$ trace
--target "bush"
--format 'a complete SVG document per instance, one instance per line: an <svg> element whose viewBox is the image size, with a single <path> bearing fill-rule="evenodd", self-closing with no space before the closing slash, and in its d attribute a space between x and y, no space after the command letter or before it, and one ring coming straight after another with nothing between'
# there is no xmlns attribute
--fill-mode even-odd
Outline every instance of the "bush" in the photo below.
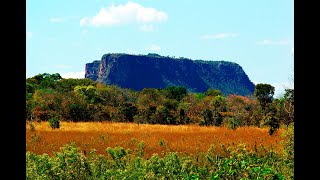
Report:
<svg viewBox="0 0 320 180"><path fill-rule="evenodd" d="M96 150L91 150L87 158L73 143L68 144L61 148L61 152L56 152L52 157L47 154L39 155L29 152L26 153L26 179L271 179L294 179L293 168L293 153L289 153L288 155L278 154L272 151L267 151L263 154L248 150L244 144L240 144L236 147L225 149L226 153L222 156L215 155L215 147L211 146L207 153L201 154L194 156L180 156L175 152L170 152L166 153L161 157L154 153L150 158L144 158L140 156L141 154L119 147L112 148L108 147L105 151L109 154L106 156L96 153ZM293 130L289 130L285 138L292 139ZM145 146L144 142L140 142L137 150L143 150ZM292 149L291 145L286 145L288 150Z"/></svg>
<svg viewBox="0 0 320 180"><path fill-rule="evenodd" d="M52 129L59 128L60 128L60 121L58 117L53 117L48 120L49 124Z"/></svg>
<svg viewBox="0 0 320 180"><path fill-rule="evenodd" d="M240 127L241 123L240 122L237 118L233 117L227 117L223 120L224 122L224 123L227 128L235 130L236 129L239 127Z"/></svg>
<svg viewBox="0 0 320 180"><path fill-rule="evenodd" d="M283 140L282 139L282 144L284 147L284 158L283 158L286 165L285 167L284 173L288 175L287 176L293 179L294 177L294 124L290 124L285 130L282 136Z"/></svg>

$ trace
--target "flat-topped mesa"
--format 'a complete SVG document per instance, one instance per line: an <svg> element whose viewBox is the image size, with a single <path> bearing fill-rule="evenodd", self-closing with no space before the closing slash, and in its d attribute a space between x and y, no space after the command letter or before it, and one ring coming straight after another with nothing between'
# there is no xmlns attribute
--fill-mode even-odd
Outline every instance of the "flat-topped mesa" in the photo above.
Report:
<svg viewBox="0 0 320 180"><path fill-rule="evenodd" d="M85 78L88 78L93 80L96 81L98 77L98 70L100 65L100 61L98 60L96 60L91 63L87 63L85 69Z"/></svg>
<svg viewBox="0 0 320 180"><path fill-rule="evenodd" d="M104 84L112 85L116 85L123 88L128 88L136 90L141 90L144 88L164 88L168 86L183 86L192 92L205 92L209 88L218 89L225 95L231 94L248 95L252 95L254 91L254 85L244 71L241 66L234 62L222 61L193 60L186 58L174 58L167 56L161 56L157 54L139 55L134 55L113 53L103 55L100 61L96 61L86 64L85 77Z"/></svg>

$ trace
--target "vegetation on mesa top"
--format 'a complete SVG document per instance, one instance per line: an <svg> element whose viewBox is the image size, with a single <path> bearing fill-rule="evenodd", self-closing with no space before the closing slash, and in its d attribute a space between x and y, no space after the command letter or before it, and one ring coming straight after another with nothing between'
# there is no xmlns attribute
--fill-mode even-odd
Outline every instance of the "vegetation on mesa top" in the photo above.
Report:
<svg viewBox="0 0 320 180"><path fill-rule="evenodd" d="M252 95L254 90L254 85L244 71L241 66L234 62L222 61L215 61L193 60L182 57L178 58L166 56L161 56L157 54L151 53L147 55L132 55L121 53L104 54L100 62L96 61L86 64L85 77L104 84L112 85L116 85L123 88L128 88L141 91L144 88L164 88L168 86L182 86L191 92L205 92L208 88L218 89L225 95L231 94L246 95Z"/></svg>
<svg viewBox="0 0 320 180"><path fill-rule="evenodd" d="M115 86L110 86L98 83L88 79L63 79L58 73L54 74L45 73L37 75L26 80L26 115L27 119L46 120L52 119L53 123L59 126L54 117L65 120L74 121L101 121L130 122L156 124L185 124L214 125L219 126L223 125L233 128L241 126L258 126L267 125L271 127L271 134L282 124L288 125L294 121L294 113L293 90L287 90L285 96L280 99L273 99L274 87L267 84L258 84L255 89L255 97L235 95L231 94L225 97L219 90L213 89L209 89L204 93L198 93L190 92L184 87L169 86L162 89L146 88L140 91L136 91Z"/></svg>

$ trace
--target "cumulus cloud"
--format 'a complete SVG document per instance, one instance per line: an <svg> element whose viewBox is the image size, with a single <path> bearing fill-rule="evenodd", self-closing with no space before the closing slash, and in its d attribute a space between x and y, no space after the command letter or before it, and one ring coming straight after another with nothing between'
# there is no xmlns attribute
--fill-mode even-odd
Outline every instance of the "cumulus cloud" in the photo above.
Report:
<svg viewBox="0 0 320 180"><path fill-rule="evenodd" d="M70 72L62 73L60 74L62 78L75 78L79 79L80 78L84 78L85 76L85 72L83 71L79 72Z"/></svg>
<svg viewBox="0 0 320 180"><path fill-rule="evenodd" d="M152 45L145 49L147 50L156 51L160 51L161 49L161 47L155 44L152 44Z"/></svg>
<svg viewBox="0 0 320 180"><path fill-rule="evenodd" d="M32 37L32 32L26 32L26 35L27 39L31 39Z"/></svg>
<svg viewBox="0 0 320 180"><path fill-rule="evenodd" d="M91 17L83 17L80 21L80 26L90 25L98 27L101 26L110 26L122 24L128 24L132 23L143 24L150 24L150 23L166 21L168 19L168 15L165 12L157 10L157 9L149 7L144 7L138 3L134 3L129 1L124 5L120 5L122 4L115 6L113 3L112 5L108 7L102 8L100 10L95 16ZM145 29L148 28L144 27Z"/></svg>
<svg viewBox="0 0 320 180"><path fill-rule="evenodd" d="M229 38L233 38L238 36L238 34L234 33L217 33L219 34L208 35L208 34L201 36L201 39L222 39Z"/></svg>
<svg viewBox="0 0 320 180"><path fill-rule="evenodd" d="M258 41L257 44L260 45L286 45L291 44L291 40L276 40L278 41L273 40L269 40L265 39L267 40Z"/></svg>

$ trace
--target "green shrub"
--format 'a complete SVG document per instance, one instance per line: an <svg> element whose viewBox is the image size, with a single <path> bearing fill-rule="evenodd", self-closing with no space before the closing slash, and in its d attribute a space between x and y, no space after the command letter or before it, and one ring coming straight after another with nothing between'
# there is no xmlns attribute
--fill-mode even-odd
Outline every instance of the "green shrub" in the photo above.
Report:
<svg viewBox="0 0 320 180"><path fill-rule="evenodd" d="M235 130L236 129L239 127L240 127L240 122L237 118L233 117L226 117L225 119L224 117L224 121L223 119L225 125L227 128Z"/></svg>
<svg viewBox="0 0 320 180"><path fill-rule="evenodd" d="M106 150L109 156L97 155L95 150L91 150L88 157L84 156L74 144L68 145L61 148L61 152L54 153L51 157L46 154L39 155L29 152L26 153L26 179L294 179L293 170L293 160L290 153L286 155L276 153L266 150L266 153L259 153L247 150L245 145L240 145L237 147L225 149L228 153L222 156L216 156L215 147L211 146L207 153L200 153L194 156L180 156L175 152L170 152L161 157L155 154L148 158L144 158L134 152L118 147L113 148L109 147ZM145 144L141 142L138 148L142 150ZM291 145L287 147L290 152Z"/></svg>
<svg viewBox="0 0 320 180"><path fill-rule="evenodd" d="M60 128L60 121L58 117L51 117L48 121L51 128L54 129L56 128Z"/></svg>

